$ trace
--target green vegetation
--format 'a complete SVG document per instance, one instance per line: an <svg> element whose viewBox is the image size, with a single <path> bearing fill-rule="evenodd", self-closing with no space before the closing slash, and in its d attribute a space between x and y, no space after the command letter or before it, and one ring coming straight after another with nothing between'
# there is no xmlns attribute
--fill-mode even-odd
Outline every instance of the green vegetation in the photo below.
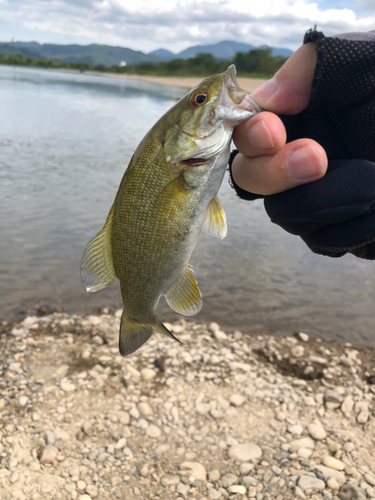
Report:
<svg viewBox="0 0 375 500"><path fill-rule="evenodd" d="M230 64L234 63L240 76L264 77L266 78L270 77L283 65L287 58L280 56L273 57L271 54L271 49L253 49L246 53L238 52L232 60L217 61L211 54L205 53L199 53L195 57L187 59L175 59L169 62L164 62L154 63L146 62L138 64L133 64L122 67L118 66L106 67L102 65L93 66L86 64L59 61L47 59L38 59L24 56L19 54L13 55L4 55L0 53L0 64L27 66L36 67L57 69L57 68L78 70L83 71L88 70L121 74L132 74L162 76L194 76L205 77L217 73L223 72Z"/></svg>

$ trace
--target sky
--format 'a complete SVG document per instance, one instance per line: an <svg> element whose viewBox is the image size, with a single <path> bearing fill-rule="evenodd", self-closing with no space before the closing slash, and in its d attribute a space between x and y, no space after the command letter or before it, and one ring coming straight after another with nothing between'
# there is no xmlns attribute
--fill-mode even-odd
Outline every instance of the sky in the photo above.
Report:
<svg viewBox="0 0 375 500"><path fill-rule="evenodd" d="M162 0L0 0L0 41L36 41L42 43L70 44L75 43L85 45L93 43L126 47L147 53L162 47L176 53L191 46L213 44L223 40L230 40L251 44L255 46L266 44L270 46L296 49L301 45L305 31L317 25L317 29L327 36L354 31L367 31L375 29L375 0Z"/></svg>

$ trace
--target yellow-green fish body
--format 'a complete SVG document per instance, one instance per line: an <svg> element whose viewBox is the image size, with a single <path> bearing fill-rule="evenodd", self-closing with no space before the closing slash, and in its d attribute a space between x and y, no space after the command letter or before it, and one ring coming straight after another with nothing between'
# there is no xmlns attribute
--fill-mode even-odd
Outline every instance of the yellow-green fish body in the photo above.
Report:
<svg viewBox="0 0 375 500"><path fill-rule="evenodd" d="M81 265L82 284L88 292L95 293L119 278L124 308L120 328L120 353L125 355L137 350L155 331L174 337L156 317L156 308L161 296L165 295L168 304L177 312L187 315L195 315L202 308L202 297L189 265L189 260L198 238L201 229L222 239L226 234L226 221L224 212L216 196L224 175L229 156L229 148L233 129L239 122L247 119L260 110L247 93L237 86L233 65L225 73L205 79L182 99L157 122L138 146L125 173L104 227L85 249Z"/></svg>

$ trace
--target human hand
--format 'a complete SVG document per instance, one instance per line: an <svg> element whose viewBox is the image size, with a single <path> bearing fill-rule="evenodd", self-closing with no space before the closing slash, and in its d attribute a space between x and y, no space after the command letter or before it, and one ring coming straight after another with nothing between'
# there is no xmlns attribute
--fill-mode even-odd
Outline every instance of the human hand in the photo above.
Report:
<svg viewBox="0 0 375 500"><path fill-rule="evenodd" d="M286 132L283 123L276 114L296 114L306 109L309 103L312 83L317 57L315 43L308 43L299 48L270 80L250 94L258 104L269 111L259 113L248 121L240 124L234 129L233 140L239 152L234 159L232 165L232 175L235 182L239 187L254 194L267 195L278 193L300 185L315 181L323 177L326 172L328 160L324 149L315 141L311 139L300 139L286 144Z"/></svg>

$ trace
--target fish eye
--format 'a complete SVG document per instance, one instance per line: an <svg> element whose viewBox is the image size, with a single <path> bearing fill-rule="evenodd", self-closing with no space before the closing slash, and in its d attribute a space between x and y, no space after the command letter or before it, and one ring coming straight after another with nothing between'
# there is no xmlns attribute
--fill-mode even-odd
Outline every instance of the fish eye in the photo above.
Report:
<svg viewBox="0 0 375 500"><path fill-rule="evenodd" d="M199 93L193 95L190 100L191 105L195 107L201 106L207 99L207 94L205 93Z"/></svg>

